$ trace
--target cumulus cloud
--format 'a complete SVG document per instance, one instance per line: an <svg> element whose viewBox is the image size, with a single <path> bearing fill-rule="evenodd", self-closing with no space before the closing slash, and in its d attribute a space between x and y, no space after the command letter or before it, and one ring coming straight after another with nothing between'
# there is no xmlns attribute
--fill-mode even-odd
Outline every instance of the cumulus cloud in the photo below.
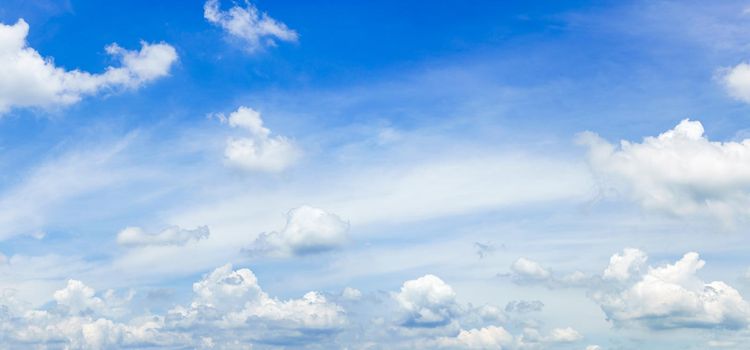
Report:
<svg viewBox="0 0 750 350"><path fill-rule="evenodd" d="M171 308L164 316L147 313L137 316L131 303L132 293L120 298L112 289L100 294L79 280L69 280L65 287L54 292L51 302L40 308L33 308L5 292L0 295L0 337L5 345L17 345L10 348L114 349L119 348L202 348L207 346L222 349L252 347L255 342L282 341L286 339L302 339L314 343L339 330L348 322L342 307L328 301L320 292L309 292L299 299L281 300L271 297L261 289L253 272L248 269L234 270L230 264L216 269L194 284L192 303Z"/></svg>
<svg viewBox="0 0 750 350"><path fill-rule="evenodd" d="M456 316L460 313L460 308L456 301L456 295L451 286L447 284L437 276L428 275L412 280L406 281L401 288L400 292L395 294L395 298L406 315L404 326L423 327L432 327L444 325L448 323Z"/></svg>
<svg viewBox="0 0 750 350"><path fill-rule="evenodd" d="M564 328L556 328L551 330L547 338L547 342L558 343L566 343L575 342L582 339L583 337L579 332L574 329L570 327Z"/></svg>
<svg viewBox="0 0 750 350"><path fill-rule="evenodd" d="M193 285L194 299L188 307L180 306L170 310L167 317L169 321L184 327L199 326L223 329L235 329L245 327L262 326L271 324L279 330L334 330L343 327L346 321L345 311L339 306L330 302L319 292L309 292L301 298L282 301L271 297L262 290L254 273L248 269L233 270L232 266L228 264L218 268ZM255 333L255 338L263 335Z"/></svg>
<svg viewBox="0 0 750 350"><path fill-rule="evenodd" d="M479 329L463 330L455 337L445 337L440 339L438 343L441 347L467 349L495 349L500 350L510 348L514 343L514 336L502 327L494 326L489 326Z"/></svg>
<svg viewBox="0 0 750 350"><path fill-rule="evenodd" d="M720 80L729 95L735 99L743 102L750 103L750 64L743 62L731 68L723 69L720 73Z"/></svg>
<svg viewBox="0 0 750 350"><path fill-rule="evenodd" d="M86 95L91 95L101 91L119 88L137 88L144 84L167 75L178 56L175 49L170 45L163 43L152 44L143 42L138 52L124 49L113 43L106 48L107 53L120 62L120 67L107 67L103 73L94 74L78 70L67 70L56 66L52 59L43 57L34 49L28 46L26 39L29 31L29 26L23 19L19 19L14 25L0 24L0 113L6 112L13 108L34 107L46 108L69 105L78 102Z"/></svg>
<svg viewBox="0 0 750 350"><path fill-rule="evenodd" d="M215 115L223 122L228 123L231 127L242 129L248 133L248 137L234 138L228 138L224 153L227 162L231 165L247 171L278 172L288 168L300 155L298 148L287 138L280 136L271 136L271 131L263 126L263 122L260 113L250 108L242 106L227 117L222 114Z"/></svg>
<svg viewBox="0 0 750 350"><path fill-rule="evenodd" d="M525 279L542 280L546 279L550 277L550 272L544 268L537 262L522 257L518 259L511 265L511 269L516 275L520 279Z"/></svg>
<svg viewBox="0 0 750 350"><path fill-rule="evenodd" d="M349 223L344 221L338 216L318 208L307 206L302 206L289 211L286 224L282 230L261 234L251 246L246 250L252 254L265 254L278 256L301 255L326 251L342 247L348 240Z"/></svg>
<svg viewBox="0 0 750 350"><path fill-rule="evenodd" d="M76 280L69 280L66 286L53 294L54 303L50 308L44 309L18 308L6 309L0 315L4 325L1 330L4 346L13 344L21 348L30 347L47 348L47 346L76 349L107 349L138 346L143 347L173 346L186 343L188 336L179 334L166 330L163 318L149 315L142 317L136 317L124 322L116 320L118 309L121 305L120 301L110 302L113 298L111 290L99 297L94 289Z"/></svg>
<svg viewBox="0 0 750 350"><path fill-rule="evenodd" d="M616 254L611 257L609 265L603 272L603 279L612 279L620 281L624 281L630 279L631 275L639 273L646 263L647 259L647 255L642 250L631 248L625 248L621 254Z"/></svg>
<svg viewBox="0 0 750 350"><path fill-rule="evenodd" d="M635 201L643 207L682 216L706 213L729 221L738 215L747 216L750 212L750 147L750 139L739 142L718 142L708 140L704 134L704 128L700 122L685 119L674 128L654 137L646 137L641 143L625 141L616 146L589 132L579 134L578 141L589 148L588 159L592 169L599 177L603 185Z"/></svg>
<svg viewBox="0 0 750 350"><path fill-rule="evenodd" d="M194 229L183 229L178 226L171 226L155 233L149 233L139 227L128 227L119 232L117 236L117 243L123 246L144 246L157 245L161 246L170 245L184 245L190 241L204 239L209 237L210 232L207 226L201 226Z"/></svg>
<svg viewBox="0 0 750 350"><path fill-rule="evenodd" d="M627 284L621 284L609 289L597 291L593 296L609 319L621 326L638 325L653 329L686 328L717 328L736 329L746 327L750 316L750 307L737 290L722 281L704 282L695 274L706 264L697 253L689 252L675 263L657 267L649 267L647 271ZM624 251L620 257L630 255L644 256L638 260L645 261L645 254ZM622 261L621 257L612 261Z"/></svg>
<svg viewBox="0 0 750 350"><path fill-rule="evenodd" d="M219 0L208 0L204 5L204 18L210 23L220 27L233 38L239 40L248 52L256 52L266 47L270 47L276 46L276 41L296 42L298 38L298 34L293 30L289 29L285 24L272 18L266 13L261 13L251 2L246 2L245 8L236 5L225 11L221 10Z"/></svg>

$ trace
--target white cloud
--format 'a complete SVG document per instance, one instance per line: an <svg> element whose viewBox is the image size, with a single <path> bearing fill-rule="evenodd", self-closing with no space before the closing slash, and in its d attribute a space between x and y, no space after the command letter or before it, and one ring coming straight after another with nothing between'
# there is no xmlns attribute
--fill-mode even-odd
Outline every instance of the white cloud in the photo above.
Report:
<svg viewBox="0 0 750 350"><path fill-rule="evenodd" d="M721 74L720 79L728 94L735 99L743 102L750 103L750 64L743 62L731 68L725 69L720 72Z"/></svg>
<svg viewBox="0 0 750 350"><path fill-rule="evenodd" d="M524 279L543 280L549 278L551 275L549 271L542 267L539 263L522 257L518 259L511 265L511 269L519 278Z"/></svg>
<svg viewBox="0 0 750 350"><path fill-rule="evenodd" d="M95 290L79 281L69 280L65 288L59 290L54 293L54 307L47 309L31 309L27 306L10 309L12 314L3 314L4 327L0 330L3 334L4 344L15 344L19 347L28 347L35 344L42 348L49 346L59 346L75 349L107 349L138 346L172 346L185 343L189 337L164 330L163 317L153 316L136 317L126 322L115 321L109 317L119 314L120 302L110 303L113 292L109 291L101 298L96 296Z"/></svg>
<svg viewBox="0 0 750 350"><path fill-rule="evenodd" d="M298 255L326 251L342 247L349 239L348 234L349 224L336 215L317 208L306 206L302 206L288 211L286 225L282 230L260 235L248 250L254 254L267 254L281 256Z"/></svg>
<svg viewBox="0 0 750 350"><path fill-rule="evenodd" d="M512 347L514 342L514 336L502 327L494 326L489 326L479 329L463 330L454 338L445 337L438 340L438 344L443 347L466 349L491 349L500 350Z"/></svg>
<svg viewBox="0 0 750 350"><path fill-rule="evenodd" d="M93 74L77 70L68 71L55 65L51 58L44 58L34 49L27 46L28 24L21 18L14 25L0 24L0 114L13 108L34 107L46 108L69 105L79 101L84 95L91 95L106 89L121 88L136 88L146 83L169 74L170 68L177 59L177 53L173 47L164 43L151 44L143 42L140 51L129 51L112 44L106 48L106 52L121 62L120 67L108 67L102 74Z"/></svg>
<svg viewBox="0 0 750 350"><path fill-rule="evenodd" d="M616 286L614 290L608 289L595 292L593 296L611 321L619 325L641 325L652 329L673 328L724 328L733 329L747 327L750 314L750 307L737 290L721 281L703 282L695 273L704 266L705 262L699 258L699 254L690 252L686 254L676 263L650 269L631 284Z"/></svg>
<svg viewBox="0 0 750 350"><path fill-rule="evenodd" d="M220 27L232 37L238 39L242 42L245 49L249 52L255 52L265 47L276 45L276 40L290 42L296 42L298 38L298 34L293 30L289 29L286 25L272 18L266 13L260 13L256 7L250 2L246 2L245 8L236 5L226 11L221 11L219 0L208 0L204 5L204 18L212 24Z"/></svg>
<svg viewBox="0 0 750 350"><path fill-rule="evenodd" d="M436 276L429 274L414 280L405 281L401 288L400 292L394 295L395 299L406 314L405 326L422 327L430 327L444 325L448 323L456 316L460 313L460 308L456 301L456 295L451 286Z"/></svg>
<svg viewBox="0 0 750 350"><path fill-rule="evenodd" d="M685 119L674 128L655 137L646 137L640 144L622 140L618 148L591 132L579 134L579 142L589 147L589 163L604 185L612 188L635 201L645 208L686 216L706 213L729 222L737 215L750 215L750 139L739 142L710 142L704 135L704 130L701 122Z"/></svg>
<svg viewBox="0 0 750 350"><path fill-rule="evenodd" d="M248 269L233 270L230 264L218 268L193 285L194 298L188 306L176 306L164 316L150 314L136 315L134 306L130 304L133 294L129 293L123 298L117 297L114 291L109 290L101 294L78 280L69 280L65 287L53 292L53 302L36 309L4 292L0 296L0 323L0 335L4 345L15 344L15 348L25 348L36 344L41 348L106 349L138 347L197 348L208 344L225 350L240 345L248 349L255 341L262 341L266 338L281 341L286 337L316 341L344 327L348 323L343 309L337 305L329 302L319 292L309 292L299 299L281 300L268 296L260 287L254 274Z"/></svg>
<svg viewBox="0 0 750 350"><path fill-rule="evenodd" d="M586 347L585 350L603 350L602 347L601 347L597 345L590 345Z"/></svg>
<svg viewBox="0 0 750 350"><path fill-rule="evenodd" d="M251 326L253 322L272 322L277 327L293 329L326 330L338 329L344 325L346 321L343 309L337 305L329 302L321 293L309 292L300 299L294 299L283 301L268 296L261 288L253 272L248 269L233 270L230 264L218 268L193 285L195 297L189 307L176 307L169 312L169 319L174 322L183 326L202 324L222 328L234 328Z"/></svg>
<svg viewBox="0 0 750 350"><path fill-rule="evenodd" d="M271 131L264 127L260 113L250 108L242 106L235 111L231 113L228 118L221 114L218 114L219 119L228 123L231 127L243 129L249 133L249 137L235 138L228 138L225 150L225 156L228 163L241 169L249 171L279 172L289 167L299 157L300 152L294 144L286 138L281 136L270 137Z"/></svg>
<svg viewBox="0 0 750 350"><path fill-rule="evenodd" d="M149 233L138 227L128 227L119 232L117 236L117 243L123 246L138 246L161 245L183 245L192 240L198 241L209 237L210 232L207 226L201 226L194 229L183 229L178 226L170 226L157 233Z"/></svg>
<svg viewBox="0 0 750 350"><path fill-rule="evenodd" d="M605 270L603 274L603 279L612 279L621 281L625 281L629 279L631 275L639 273L647 261L647 257L645 253L637 249L631 248L624 249L622 254L616 254L611 257L609 265Z"/></svg>
<svg viewBox="0 0 750 350"><path fill-rule="evenodd" d="M52 295L57 304L66 306L72 314L78 314L87 311L99 311L104 307L103 302L100 298L95 297L95 290L87 286L80 281L74 280L68 280L67 284L65 288L57 291Z"/></svg>
<svg viewBox="0 0 750 350"><path fill-rule="evenodd" d="M582 339L583 337L579 332L574 329L570 327L564 328L556 328L550 331L550 333L547 338L547 342L558 343L564 343L575 342Z"/></svg>

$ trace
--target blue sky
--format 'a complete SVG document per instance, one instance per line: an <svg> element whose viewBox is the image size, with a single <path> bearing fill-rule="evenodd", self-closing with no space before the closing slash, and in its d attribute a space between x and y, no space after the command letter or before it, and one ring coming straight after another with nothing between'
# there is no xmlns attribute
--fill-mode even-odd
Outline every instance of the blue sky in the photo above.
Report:
<svg viewBox="0 0 750 350"><path fill-rule="evenodd" d="M750 333L750 260L746 253L750 197L750 132L746 116L750 106L750 49L745 33L750 26L750 9L742 2L642 1L373 2L225 1L9 1L0 5L0 259L1 348L80 349L272 349L279 348L404 349L742 349Z"/></svg>

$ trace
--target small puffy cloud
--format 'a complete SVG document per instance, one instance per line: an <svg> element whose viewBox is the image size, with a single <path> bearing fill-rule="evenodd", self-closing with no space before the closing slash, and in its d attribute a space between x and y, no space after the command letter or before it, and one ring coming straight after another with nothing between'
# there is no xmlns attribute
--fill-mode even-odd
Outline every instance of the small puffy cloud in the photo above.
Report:
<svg viewBox="0 0 750 350"><path fill-rule="evenodd" d="M139 227L128 227L119 232L117 236L117 243L123 246L151 246L156 245L160 246L173 245L183 245L193 240L197 241L209 237L210 232L207 226L201 226L194 229L183 229L178 226L170 226L158 232L152 233L147 232Z"/></svg>
<svg viewBox="0 0 750 350"><path fill-rule="evenodd" d="M204 5L204 18L210 23L220 27L233 38L239 40L247 51L251 53L256 52L266 47L271 47L276 46L276 41L296 42L298 38L298 34L293 30L289 29L285 24L272 18L266 13L261 13L251 2L246 2L245 8L236 5L225 11L221 10L219 0L208 0Z"/></svg>
<svg viewBox="0 0 750 350"><path fill-rule="evenodd" d="M228 164L246 171L279 172L286 169L298 159L300 152L296 146L287 138L280 136L271 136L270 130L264 127L260 113L250 108L242 106L227 117L222 114L217 114L218 118L232 127L242 129L248 133L248 137L228 138L224 154Z"/></svg>
<svg viewBox="0 0 750 350"><path fill-rule="evenodd" d="M629 279L631 275L639 273L646 263L647 257L644 252L633 248L627 248L623 250L622 254L616 254L611 257L609 265L605 270L603 274L603 279L612 279L620 281L625 281Z"/></svg>
<svg viewBox="0 0 750 350"><path fill-rule="evenodd" d="M247 251L253 254L265 254L279 256L300 255L321 252L341 248L348 240L349 223L344 221L338 216L318 208L307 206L302 206L288 211L286 225L282 230L261 234Z"/></svg>
<svg viewBox="0 0 750 350"><path fill-rule="evenodd" d="M688 328L718 328L735 329L747 327L750 316L750 307L737 290L721 281L703 282L695 273L705 265L697 253L692 252L686 254L676 263L654 268L653 267L630 284L621 285L602 291L594 292L593 297L599 304L610 320L621 326L638 325L653 329Z"/></svg>
<svg viewBox="0 0 750 350"><path fill-rule="evenodd" d="M720 80L729 95L735 99L743 102L750 103L750 64L743 62L731 68L725 69L720 72Z"/></svg>
<svg viewBox="0 0 750 350"><path fill-rule="evenodd" d="M544 268L537 262L522 257L518 259L511 265L511 269L515 275L519 279L544 280L551 276L550 272Z"/></svg>
<svg viewBox="0 0 750 350"><path fill-rule="evenodd" d="M114 291L108 291L99 298L95 290L76 280L69 280L66 286L53 294L54 306L48 309L31 309L27 305L22 308L4 309L11 312L2 314L4 325L1 330L4 345L15 344L15 348L45 348L98 349L108 349L134 347L173 347L177 345L185 346L189 337L165 330L162 317L154 316L135 317L124 323L111 318L123 313L119 310L123 301L113 297ZM123 302L129 302L129 296Z"/></svg>
<svg viewBox="0 0 750 350"><path fill-rule="evenodd" d="M460 313L460 308L456 301L456 295L451 286L436 276L429 274L414 280L406 281L401 288L400 292L393 296L406 316L404 325L408 327L433 327L445 325Z"/></svg>
<svg viewBox="0 0 750 350"><path fill-rule="evenodd" d="M19 19L13 26L0 23L0 114L15 108L34 107L45 108L68 105L78 102L86 95L92 95L103 90L119 88L138 88L144 84L168 75L171 68L178 56L174 47L164 43L151 44L143 42L139 51L132 51L124 49L115 44L110 44L105 51L119 61L121 66L107 68L103 73L94 74L77 70L68 71L55 65L51 58L44 58L34 49L28 46L26 39L29 31L29 26L23 19Z"/></svg>
<svg viewBox="0 0 750 350"><path fill-rule="evenodd" d="M654 137L645 137L641 143L621 141L619 146L611 144L592 132L579 134L578 141L589 148L588 159L592 169L598 176L604 186L628 197L646 208L683 216L690 216L703 213L729 221L737 216L747 216L750 212L750 148L750 139L737 142L717 142L708 140L704 134L704 128L700 122L684 119L674 128Z"/></svg>
<svg viewBox="0 0 750 350"><path fill-rule="evenodd" d="M494 326L489 326L479 329L463 330L455 337L444 337L438 340L438 345L445 348L468 349L493 349L498 350L511 348L514 344L514 336L502 327Z"/></svg>
<svg viewBox="0 0 750 350"><path fill-rule="evenodd" d="M575 342L582 339L583 337L579 332L574 329L570 327L564 328L556 328L550 331L550 333L547 338L547 342L558 343L566 343Z"/></svg>
<svg viewBox="0 0 750 350"><path fill-rule="evenodd" d="M589 345L584 349L587 350L603 350L602 347L601 347L597 345Z"/></svg>

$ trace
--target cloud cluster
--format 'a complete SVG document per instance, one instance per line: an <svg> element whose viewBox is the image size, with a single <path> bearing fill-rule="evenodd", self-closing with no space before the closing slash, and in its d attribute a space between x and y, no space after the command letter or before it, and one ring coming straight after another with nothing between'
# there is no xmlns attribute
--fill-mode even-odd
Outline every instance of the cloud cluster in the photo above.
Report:
<svg viewBox="0 0 750 350"><path fill-rule="evenodd" d="M274 19L265 13L260 13L256 7L251 3L247 2L245 8L236 5L226 11L221 11L219 0L208 0L204 5L204 18L210 23L220 27L232 37L241 41L245 49L249 52L255 52L263 48L276 45L276 40L290 42L296 42L298 38L298 34L293 30L289 29L285 24Z"/></svg>
<svg viewBox="0 0 750 350"><path fill-rule="evenodd" d="M241 106L227 117L222 114L216 115L219 119L234 128L238 128L247 132L249 136L238 138L228 138L224 153L227 162L231 165L246 171L279 172L289 167L300 155L298 148L287 138L280 136L271 136L270 130L264 127L260 113L248 107Z"/></svg>
<svg viewBox="0 0 750 350"><path fill-rule="evenodd" d="M282 301L271 297L261 289L253 272L248 269L233 270L231 265L227 264L214 270L203 279L193 285L194 299L188 307L180 306L168 311L167 320L183 328L192 329L196 332L205 332L209 329L219 333L227 330L254 329L255 331L247 335L248 340L258 340L264 337L280 337L297 334L300 330L317 331L332 331L343 327L346 322L345 311L339 306L330 302L321 293L313 292L306 293L302 298ZM265 333L260 330L270 327L273 329Z"/></svg>
<svg viewBox="0 0 750 350"><path fill-rule="evenodd" d="M686 254L675 263L657 267L652 267L640 274L624 274L616 275L619 283L610 288L596 292L592 295L607 315L615 324L624 326L637 325L652 329L679 328L718 328L735 329L747 327L750 316L750 307L737 290L722 281L704 282L695 274L706 264L697 253L692 252ZM632 250L627 250L612 259L610 265L604 273L607 278L607 271L636 271L635 266L645 263L645 253L636 253ZM623 258L634 255L640 258L628 259Z"/></svg>
<svg viewBox="0 0 750 350"><path fill-rule="evenodd" d="M251 246L245 250L253 254L279 256L301 255L326 251L342 247L348 240L349 223L344 221L338 216L318 208L307 206L302 206L289 211L286 224L282 230L261 234Z"/></svg>
<svg viewBox="0 0 750 350"><path fill-rule="evenodd" d="M675 263L655 267L647 265L648 257L645 252L634 248L626 248L622 252L612 255L608 265L600 275L581 278L575 283L570 283L571 278L561 278L552 273L542 275L538 273L521 280L527 283L534 283L550 287L581 287L589 290L589 295L600 307L612 323L619 327L643 328L651 330L700 328L705 329L744 329L750 324L750 305L735 288L722 281L704 282L696 274L706 263L694 252L687 253ZM518 280L525 276L512 275ZM576 276L576 272L566 276Z"/></svg>
<svg viewBox="0 0 750 350"><path fill-rule="evenodd" d="M210 232L207 226L201 226L194 229L183 229L178 226L170 226L158 232L154 233L149 233L139 227L128 227L120 231L117 236L117 244L124 246L148 246L157 245L161 246L168 245L184 245L190 241L196 241L210 237Z"/></svg>
<svg viewBox="0 0 750 350"><path fill-rule="evenodd" d="M28 46L26 39L30 27L23 19L19 19L14 25L0 24L0 114L14 108L33 107L46 108L69 105L79 101L86 95L91 95L104 90L119 88L137 88L144 84L169 74L170 69L178 57L175 48L164 43L151 44L143 42L139 51L126 50L115 44L108 45L106 52L119 61L121 66L106 68L104 73L94 74L77 70L66 70L56 66L51 58L44 58L34 49Z"/></svg>
<svg viewBox="0 0 750 350"><path fill-rule="evenodd" d="M552 329L545 335L527 319L520 322L528 324L518 335L514 335L505 327L497 323L508 323L508 315L503 314L500 308L492 305L477 307L460 304L453 288L435 275L427 275L404 282L399 292L392 295L397 304L402 315L400 325L427 338L413 347L426 348L469 349L526 349L547 348L555 344L577 342L583 338L581 334L571 327ZM431 339L429 334L442 333L454 333L454 335L440 335ZM477 328L463 329L463 325L473 325Z"/></svg>
<svg viewBox="0 0 750 350"><path fill-rule="evenodd" d="M342 308L330 302L321 293L309 292L299 299L281 300L271 297L261 289L255 276L249 269L233 270L230 264L218 268L193 285L194 298L189 305L173 307L164 316L151 314L133 315L131 301L133 293L120 298L111 290L101 294L80 281L70 279L66 286L53 294L53 301L38 309L31 308L5 292L1 301L0 318L3 322L0 332L4 345L14 344L18 347L26 347L88 349L110 349L127 347L148 348L230 348L235 345L249 347L256 341L282 341L287 338L298 339L304 333L309 340L320 339L346 325L346 317Z"/></svg>
<svg viewBox="0 0 750 350"><path fill-rule="evenodd" d="M588 159L592 169L600 178L602 184L635 201L645 208L682 216L708 214L728 221L750 214L750 146L750 140L735 142L717 142L708 140L704 135L704 128L700 122L685 119L674 128L654 137L646 137L641 143L622 141L619 146L612 145L594 133L587 132L579 135L579 142L589 147Z"/></svg>

